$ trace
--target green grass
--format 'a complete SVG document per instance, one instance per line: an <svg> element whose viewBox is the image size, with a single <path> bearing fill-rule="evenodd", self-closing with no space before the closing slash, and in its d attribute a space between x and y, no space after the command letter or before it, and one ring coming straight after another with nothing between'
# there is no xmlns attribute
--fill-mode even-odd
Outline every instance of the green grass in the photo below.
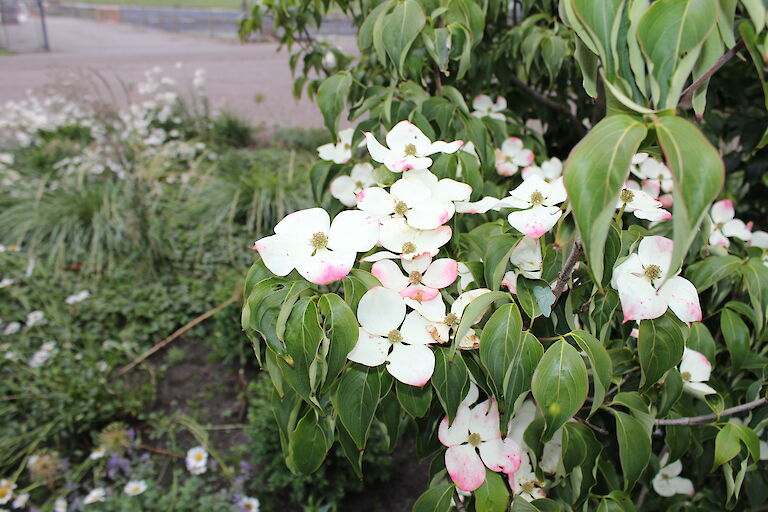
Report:
<svg viewBox="0 0 768 512"><path fill-rule="evenodd" d="M241 9L244 0L79 0L80 3L97 4L106 4L130 6L153 7L173 7L206 8ZM252 0L245 0L246 8L253 4Z"/></svg>

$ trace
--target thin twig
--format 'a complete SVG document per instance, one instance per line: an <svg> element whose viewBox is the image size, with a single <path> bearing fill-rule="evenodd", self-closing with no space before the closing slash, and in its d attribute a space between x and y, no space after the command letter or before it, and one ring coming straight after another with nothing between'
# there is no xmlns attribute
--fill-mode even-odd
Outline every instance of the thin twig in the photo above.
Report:
<svg viewBox="0 0 768 512"><path fill-rule="evenodd" d="M577 422L582 423L590 428L603 435L607 435L609 434L608 430L605 429L596 425L595 425L586 419L578 418L579 417L574 417L574 418Z"/></svg>
<svg viewBox="0 0 768 512"><path fill-rule="evenodd" d="M155 453L172 457L182 459L186 458L182 455L176 454L163 449L157 448L144 444L140 444L138 448Z"/></svg>
<svg viewBox="0 0 768 512"><path fill-rule="evenodd" d="M126 373L155 353L160 350L179 337L188 330L206 320L236 301L240 298L242 291L238 288L229 299L210 310L197 317L177 330L165 339L159 342L129 363L118 370L115 375L120 376Z"/></svg>
<svg viewBox="0 0 768 512"><path fill-rule="evenodd" d="M659 419L655 420L655 425L689 425L700 424L707 421L749 410L759 407L768 403L768 398L761 398L754 401L727 409L723 410L721 414L711 414L693 417L666 419Z"/></svg>
<svg viewBox="0 0 768 512"><path fill-rule="evenodd" d="M744 45L743 39L739 39L734 46L730 49L722 56L701 76L685 89L681 95L680 105L687 109L691 106L693 93L715 74L718 70L736 54Z"/></svg>
<svg viewBox="0 0 768 512"><path fill-rule="evenodd" d="M583 124L578 119L567 105L558 102L540 93L511 73L508 76L511 82L517 87L521 89L534 99L552 109L560 112L567 116L576 130L579 137L583 137L587 131Z"/></svg>
<svg viewBox="0 0 768 512"><path fill-rule="evenodd" d="M583 253L583 247L580 241L577 238L574 242L573 248L567 259L563 269L560 273L553 291L555 303L557 301L564 291L566 284L570 278L574 267Z"/></svg>

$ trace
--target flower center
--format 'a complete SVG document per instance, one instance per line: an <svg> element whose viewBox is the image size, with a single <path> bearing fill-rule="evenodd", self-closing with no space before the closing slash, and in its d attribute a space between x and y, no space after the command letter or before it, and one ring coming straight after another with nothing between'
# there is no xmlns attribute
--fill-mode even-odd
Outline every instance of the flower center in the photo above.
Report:
<svg viewBox="0 0 768 512"><path fill-rule="evenodd" d="M471 446L476 447L480 445L482 441L481 435L478 433L471 433L468 438L468 442Z"/></svg>
<svg viewBox="0 0 768 512"><path fill-rule="evenodd" d="M506 164L507 163L511 163L512 161L512 157L510 156L505 156L504 160Z"/></svg>
<svg viewBox="0 0 768 512"><path fill-rule="evenodd" d="M403 338L403 337L399 330L395 329L393 329L388 333L387 338L393 344L402 342Z"/></svg>
<svg viewBox="0 0 768 512"><path fill-rule="evenodd" d="M345 149L343 150L351 150L351 145L349 144L344 144L343 148Z"/></svg>
<svg viewBox="0 0 768 512"><path fill-rule="evenodd" d="M409 282L414 285L419 285L422 279L422 273L414 270L410 272L409 277Z"/></svg>
<svg viewBox="0 0 768 512"><path fill-rule="evenodd" d="M536 190L531 194L530 198L530 202L534 205L538 205L542 203L543 203L544 198L543 194L540 191Z"/></svg>
<svg viewBox="0 0 768 512"><path fill-rule="evenodd" d="M646 266L644 271L644 275L651 280L658 279L661 275L661 270L659 266L654 264Z"/></svg>
<svg viewBox="0 0 768 512"><path fill-rule="evenodd" d="M198 453L199 454L195 454L195 460L198 461L202 461L203 457L202 454Z"/></svg>
<svg viewBox="0 0 768 512"><path fill-rule="evenodd" d="M402 253L404 254L408 254L413 253L416 251L416 247L414 243L410 242L405 242L402 247Z"/></svg>
<svg viewBox="0 0 768 512"><path fill-rule="evenodd" d="M685 371L681 373L681 375L682 379L686 382L690 382L691 378L691 376L690 372Z"/></svg>
<svg viewBox="0 0 768 512"><path fill-rule="evenodd" d="M364 188L364 184L360 181L356 181L355 184L356 189L360 189Z"/></svg>
<svg viewBox="0 0 768 512"><path fill-rule="evenodd" d="M398 200L395 204L394 209L395 213L399 215L404 215L408 210L408 205L404 202L400 200Z"/></svg>
<svg viewBox="0 0 768 512"><path fill-rule="evenodd" d="M718 222L717 224L716 222L715 229L721 231L722 231L723 227L724 227L724 223L722 222Z"/></svg>
<svg viewBox="0 0 768 512"><path fill-rule="evenodd" d="M634 198L634 194L631 190L627 189L623 189L621 192L620 196L620 200L625 203L627 203L632 202Z"/></svg>
<svg viewBox="0 0 768 512"><path fill-rule="evenodd" d="M527 481L522 484L522 491L527 494L530 494L535 488L535 483L531 481Z"/></svg>
<svg viewBox="0 0 768 512"><path fill-rule="evenodd" d="M0 498L4 498L6 497L8 492L6 488L4 487L0 487Z"/></svg>
<svg viewBox="0 0 768 512"><path fill-rule="evenodd" d="M449 313L444 319L443 323L450 327L451 326L458 324L459 320L458 316L454 313Z"/></svg>
<svg viewBox="0 0 768 512"><path fill-rule="evenodd" d="M326 233L321 232L317 232L312 235L310 240L310 244L316 249L325 249L328 243L328 237Z"/></svg>
<svg viewBox="0 0 768 512"><path fill-rule="evenodd" d="M413 144L409 144L405 146L404 151L405 155L408 156L415 156L417 152L417 147Z"/></svg>

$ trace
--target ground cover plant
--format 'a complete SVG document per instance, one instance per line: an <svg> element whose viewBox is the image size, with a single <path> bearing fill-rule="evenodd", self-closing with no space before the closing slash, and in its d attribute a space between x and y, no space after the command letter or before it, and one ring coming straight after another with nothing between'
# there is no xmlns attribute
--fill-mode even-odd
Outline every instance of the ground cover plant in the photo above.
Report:
<svg viewBox="0 0 768 512"><path fill-rule="evenodd" d="M412 507L414 511L595 510L761 510L766 501L766 315L768 311L768 237L750 197L764 189L766 115L763 107L766 9L760 1L718 2L711 0L508 2L414 0L334 1L266 0L240 28L245 37L270 13L298 71L295 90L315 97L335 142L318 148L320 160L311 170L315 206L289 214L252 245L258 255L245 280L242 325L273 385L272 403L286 465L295 473L310 475L322 468L330 448L339 447L359 474L373 426L383 427L391 448L409 428L418 432L412 455L430 462L430 483ZM358 57L305 36L331 8L343 10L358 26Z"/></svg>

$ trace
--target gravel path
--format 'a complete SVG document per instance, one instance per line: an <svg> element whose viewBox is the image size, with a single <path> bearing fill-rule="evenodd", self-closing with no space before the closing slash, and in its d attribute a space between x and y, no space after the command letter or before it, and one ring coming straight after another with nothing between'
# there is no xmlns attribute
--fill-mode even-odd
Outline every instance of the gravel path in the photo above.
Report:
<svg viewBox="0 0 768 512"><path fill-rule="evenodd" d="M121 83L134 83L141 80L145 71L157 65L183 85L188 85L195 68L206 69L206 86L213 108L228 110L267 126L322 126L322 119L315 105L307 100L295 101L291 92L292 81L288 64L289 54L284 50L277 52L277 43L258 43L243 45L233 42L166 33L123 24L100 23L82 19L50 17L48 23L52 51L48 53L22 53L0 57L0 102L24 97L26 90L59 80L64 73L72 71L96 71L104 77L120 102L126 101ZM340 36L335 42L344 49L354 48L354 39ZM174 69L177 62L184 63L184 70ZM258 96L264 99L258 103L253 99Z"/></svg>

